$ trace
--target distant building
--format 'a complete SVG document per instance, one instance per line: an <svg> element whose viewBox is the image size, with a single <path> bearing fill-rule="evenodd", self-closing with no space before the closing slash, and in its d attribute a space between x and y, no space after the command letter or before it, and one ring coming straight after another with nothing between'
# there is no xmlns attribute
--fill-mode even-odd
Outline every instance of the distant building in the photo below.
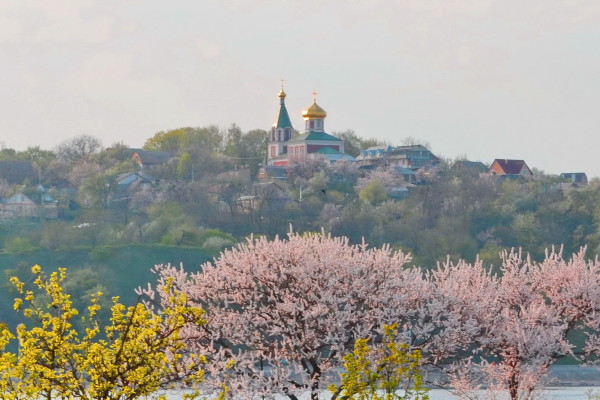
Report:
<svg viewBox="0 0 600 400"><path fill-rule="evenodd" d="M524 160L502 159L495 159L491 166L488 169L488 174L491 175L499 176L516 177L520 176L530 180L533 175L532 172L525 162Z"/></svg>
<svg viewBox="0 0 600 400"><path fill-rule="evenodd" d="M0 198L0 212L16 218L51 218L53 219L58 218L58 201L51 197L41 185L39 185L34 195L28 196L21 192L19 192L7 198Z"/></svg>
<svg viewBox="0 0 600 400"><path fill-rule="evenodd" d="M560 176L563 179L571 183L579 185L587 185L588 183L588 179L586 173L582 172L577 172L575 173L561 173Z"/></svg>
<svg viewBox="0 0 600 400"><path fill-rule="evenodd" d="M143 172L130 172L126 173L122 173L115 178L116 184L115 192L112 201L127 199L135 193L149 188L157 184L158 181L153 177Z"/></svg>
<svg viewBox="0 0 600 400"><path fill-rule="evenodd" d="M411 146L374 146L360 152L359 156L355 160L361 167L372 168L391 166L414 170L415 171L423 167L430 167L439 165L440 159L434 155L425 147L421 145L413 145Z"/></svg>
<svg viewBox="0 0 600 400"><path fill-rule="evenodd" d="M0 179L4 179L10 184L20 184L27 180L33 183L38 181L38 176L33 167L33 163L30 161L10 161L2 160L0 163Z"/></svg>
<svg viewBox="0 0 600 400"><path fill-rule="evenodd" d="M462 160L458 160L460 161L456 161L452 167L453 170L457 171L475 173L479 174L480 173L485 173L488 171L488 167L484 164L482 162L474 161Z"/></svg>
<svg viewBox="0 0 600 400"><path fill-rule="evenodd" d="M166 164L170 160L175 156L175 152L165 151L152 151L136 150L132 156L133 161L139 166L142 171L149 172L158 166Z"/></svg>
<svg viewBox="0 0 600 400"><path fill-rule="evenodd" d="M326 111L319 106L314 99L312 104L303 111L302 115L305 121L305 131L301 134L295 134L285 103L286 94L282 89L278 95L280 102L280 108L271 130L268 143L267 164L275 166L285 166L291 161L304 159L311 154L316 154L320 155L331 163L341 160L354 160L353 157L344 153L344 144L343 140L325 132L324 127L324 120L327 115Z"/></svg>

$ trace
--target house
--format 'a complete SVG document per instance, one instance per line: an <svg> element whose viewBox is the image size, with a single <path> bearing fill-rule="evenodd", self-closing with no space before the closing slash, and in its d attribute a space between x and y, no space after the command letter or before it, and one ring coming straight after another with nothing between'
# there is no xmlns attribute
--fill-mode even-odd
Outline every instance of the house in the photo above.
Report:
<svg viewBox="0 0 600 400"><path fill-rule="evenodd" d="M142 171L151 171L158 166L166 164L170 160L175 156L175 152L165 151L154 151L136 150L132 156L132 160L139 166Z"/></svg>
<svg viewBox="0 0 600 400"><path fill-rule="evenodd" d="M421 145L412 145L410 146L374 146L360 152L359 156L356 157L356 161L362 168L373 168L391 166L415 170L427 166L436 166L440 164L440 159L434 155L425 147Z"/></svg>
<svg viewBox="0 0 600 400"><path fill-rule="evenodd" d="M32 161L14 161L0 160L0 179L4 179L10 184L20 184L27 180L31 182L38 182L38 175L34 169Z"/></svg>
<svg viewBox="0 0 600 400"><path fill-rule="evenodd" d="M144 172L130 172L121 174L116 177L115 199L113 201L130 197L134 193L140 190L143 190L156 184L157 180Z"/></svg>
<svg viewBox="0 0 600 400"><path fill-rule="evenodd" d="M588 179L586 173L582 172L577 172L575 173L561 173L560 176L563 179L571 183L578 185L587 185L588 183Z"/></svg>
<svg viewBox="0 0 600 400"><path fill-rule="evenodd" d="M286 94L282 88L278 96L280 100L280 108L270 133L267 151L267 164L275 166L286 166L291 161L304 160L309 154L317 154L328 160L330 164L343 160L355 160L352 156L344 153L344 140L325 132L324 127L324 120L327 115L326 111L316 103L316 98L313 98L313 104L303 110L302 115L305 122L305 132L296 135L285 105Z"/></svg>
<svg viewBox="0 0 600 400"><path fill-rule="evenodd" d="M265 166L260 166L258 170L258 179L263 180L268 180L266 179L275 180L288 180L287 171L285 167L286 166L267 165Z"/></svg>
<svg viewBox="0 0 600 400"><path fill-rule="evenodd" d="M236 204L241 213L246 214L257 211L262 208L275 209L282 209L287 202L291 201L285 189L275 182L262 182L253 185L253 194L241 196L236 200Z"/></svg>
<svg viewBox="0 0 600 400"><path fill-rule="evenodd" d="M452 170L457 171L476 174L485 173L488 171L488 167L484 164L482 162L474 161L462 160L458 160L460 161L456 161L452 167Z"/></svg>
<svg viewBox="0 0 600 400"><path fill-rule="evenodd" d="M496 176L517 177L523 177L527 179L531 179L533 175L532 171L530 169L527 165L524 160L504 159L495 159L494 161L488 169L488 174Z"/></svg>
<svg viewBox="0 0 600 400"><path fill-rule="evenodd" d="M0 198L0 212L16 218L58 218L58 202L49 195L41 185L36 190L35 194L31 197L19 192L7 198Z"/></svg>

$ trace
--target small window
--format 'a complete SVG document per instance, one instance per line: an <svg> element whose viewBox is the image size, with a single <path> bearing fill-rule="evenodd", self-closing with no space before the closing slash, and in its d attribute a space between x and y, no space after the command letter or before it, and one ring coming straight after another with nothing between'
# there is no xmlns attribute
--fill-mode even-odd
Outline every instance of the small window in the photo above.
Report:
<svg viewBox="0 0 600 400"><path fill-rule="evenodd" d="M310 129L314 129L315 127L315 121L311 120L309 125L310 127Z"/></svg>

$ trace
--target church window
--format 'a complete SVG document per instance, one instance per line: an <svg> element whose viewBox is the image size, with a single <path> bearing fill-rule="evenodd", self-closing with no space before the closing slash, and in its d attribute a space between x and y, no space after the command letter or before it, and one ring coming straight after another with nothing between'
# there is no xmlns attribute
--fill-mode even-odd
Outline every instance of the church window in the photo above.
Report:
<svg viewBox="0 0 600 400"><path fill-rule="evenodd" d="M310 129L314 129L315 127L315 121L313 121L311 120L309 124Z"/></svg>

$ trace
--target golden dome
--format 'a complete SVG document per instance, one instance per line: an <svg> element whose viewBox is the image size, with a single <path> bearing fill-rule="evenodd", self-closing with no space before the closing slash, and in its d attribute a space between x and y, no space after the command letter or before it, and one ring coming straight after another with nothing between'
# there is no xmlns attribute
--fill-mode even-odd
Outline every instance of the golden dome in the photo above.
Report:
<svg viewBox="0 0 600 400"><path fill-rule="evenodd" d="M320 118L325 118L327 115L326 111L323 109L318 105L317 104L315 99L313 103L313 104L304 110L303 110L302 114L305 119Z"/></svg>
<svg viewBox="0 0 600 400"><path fill-rule="evenodd" d="M284 92L283 88L282 88L279 93L278 96L280 99L284 99L286 97L286 93Z"/></svg>

